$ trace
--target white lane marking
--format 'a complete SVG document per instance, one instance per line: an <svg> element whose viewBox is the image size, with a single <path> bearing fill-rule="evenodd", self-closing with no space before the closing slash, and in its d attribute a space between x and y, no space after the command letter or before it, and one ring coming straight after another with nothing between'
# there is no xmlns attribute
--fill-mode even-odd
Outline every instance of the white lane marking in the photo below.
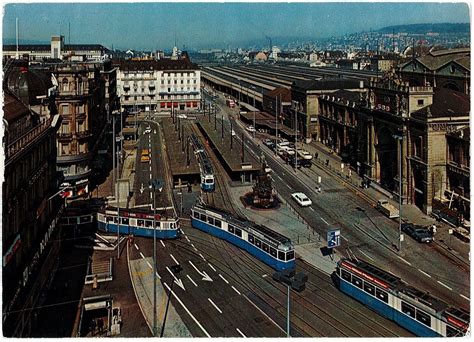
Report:
<svg viewBox="0 0 474 342"><path fill-rule="evenodd" d="M195 286L195 287L199 287L198 286L194 281L188 274L187 277Z"/></svg>
<svg viewBox="0 0 474 342"><path fill-rule="evenodd" d="M165 245L163 241L161 239L160 242L161 243L164 248L165 246Z"/></svg>
<svg viewBox="0 0 474 342"><path fill-rule="evenodd" d="M349 241L348 240L345 236L341 235L342 239L344 239L345 241Z"/></svg>
<svg viewBox="0 0 474 342"><path fill-rule="evenodd" d="M290 190L291 188L288 184L284 183Z"/></svg>
<svg viewBox="0 0 474 342"><path fill-rule="evenodd" d="M157 273L159 272L155 272L158 279L161 280L161 276Z"/></svg>
<svg viewBox="0 0 474 342"><path fill-rule="evenodd" d="M246 338L247 336L242 333L242 330L241 332L239 328L236 328L237 332L239 332L239 333L242 337Z"/></svg>
<svg viewBox="0 0 474 342"><path fill-rule="evenodd" d="M195 248L194 244L191 243L191 245L195 251L197 251L196 246Z"/></svg>
<svg viewBox="0 0 474 342"><path fill-rule="evenodd" d="M398 258L407 264L411 266L411 263L406 260L403 258L397 255Z"/></svg>
<svg viewBox="0 0 474 342"><path fill-rule="evenodd" d="M152 174L150 172L149 177L151 181L152 178Z"/></svg>
<svg viewBox="0 0 474 342"><path fill-rule="evenodd" d="M208 300L216 309L221 315L222 313L222 311L209 297Z"/></svg>
<svg viewBox="0 0 474 342"><path fill-rule="evenodd" d="M283 179L278 175L276 173L276 177L281 180Z"/></svg>
<svg viewBox="0 0 474 342"><path fill-rule="evenodd" d="M206 260L202 254L200 253L199 254L200 256L205 262Z"/></svg>
<svg viewBox="0 0 474 342"><path fill-rule="evenodd" d="M470 298L467 297L462 294L460 294L461 297L469 301L470 301Z"/></svg>
<svg viewBox="0 0 474 342"><path fill-rule="evenodd" d="M440 281L438 281L436 282L450 290L452 290L452 288Z"/></svg>
<svg viewBox="0 0 474 342"><path fill-rule="evenodd" d="M174 262L178 265L179 265L179 263L174 256L170 253L170 255Z"/></svg>
<svg viewBox="0 0 474 342"><path fill-rule="evenodd" d="M147 261L146 262L150 269L153 269L152 265Z"/></svg>
<svg viewBox="0 0 474 342"><path fill-rule="evenodd" d="M219 276L225 283L226 281L226 284L230 284L229 283L220 273Z"/></svg>
<svg viewBox="0 0 474 342"><path fill-rule="evenodd" d="M239 295L241 295L241 294L232 284L231 288Z"/></svg>
<svg viewBox="0 0 474 342"><path fill-rule="evenodd" d="M173 295L181 305L190 316L200 328L204 333L206 336L210 338L211 337L207 331L205 329L199 322L192 314L189 310L184 304L181 300L170 288L165 282L164 284L166 287Z"/></svg>
<svg viewBox="0 0 474 342"><path fill-rule="evenodd" d="M368 258L374 261L375 260L363 251L361 250L358 250Z"/></svg>
<svg viewBox="0 0 474 342"><path fill-rule="evenodd" d="M150 200L152 200L152 192L150 192Z"/></svg>
<svg viewBox="0 0 474 342"><path fill-rule="evenodd" d="M166 267L167 271L170 273L173 278L175 283L179 286L185 291L185 288L183 283L182 280L177 278L176 276L167 265Z"/></svg>
<svg viewBox="0 0 474 342"><path fill-rule="evenodd" d="M185 237L188 242L190 242L189 238L186 236Z"/></svg>
<svg viewBox="0 0 474 342"><path fill-rule="evenodd" d="M216 272L216 269L209 263L208 262L209 267L215 272Z"/></svg>
<svg viewBox="0 0 474 342"><path fill-rule="evenodd" d="M311 207L308 208L314 212L315 210Z"/></svg>
<svg viewBox="0 0 474 342"><path fill-rule="evenodd" d="M268 276L268 274L264 274L263 276L262 274L262 278L264 278Z"/></svg>
<svg viewBox="0 0 474 342"><path fill-rule="evenodd" d="M144 259L145 259L145 257L142 252L140 252L140 256Z"/></svg>
<svg viewBox="0 0 474 342"><path fill-rule="evenodd" d="M282 171L282 175L285 176L285 175Z"/></svg>
<svg viewBox="0 0 474 342"><path fill-rule="evenodd" d="M431 278L431 275L427 273L420 269L418 269L419 271L420 272L426 276L430 278Z"/></svg>
<svg viewBox="0 0 474 342"><path fill-rule="evenodd" d="M324 219L325 218L320 217L320 219L328 225L330 224Z"/></svg>
<svg viewBox="0 0 474 342"><path fill-rule="evenodd" d="M139 250L139 248L137 244L135 242L134 245L137 250Z"/></svg>

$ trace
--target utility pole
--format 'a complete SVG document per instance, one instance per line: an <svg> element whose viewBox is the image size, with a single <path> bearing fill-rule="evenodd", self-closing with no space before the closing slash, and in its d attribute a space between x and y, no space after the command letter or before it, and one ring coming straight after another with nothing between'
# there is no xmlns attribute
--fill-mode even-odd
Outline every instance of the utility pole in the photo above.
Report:
<svg viewBox="0 0 474 342"><path fill-rule="evenodd" d="M295 148L295 173L297 173L297 167L298 163L297 152L298 131L297 118L299 102L297 101L294 102L296 103L295 110Z"/></svg>
<svg viewBox="0 0 474 342"><path fill-rule="evenodd" d="M275 137L275 156L277 155L277 151L278 137L278 98L279 97L275 96L275 122L276 126Z"/></svg>

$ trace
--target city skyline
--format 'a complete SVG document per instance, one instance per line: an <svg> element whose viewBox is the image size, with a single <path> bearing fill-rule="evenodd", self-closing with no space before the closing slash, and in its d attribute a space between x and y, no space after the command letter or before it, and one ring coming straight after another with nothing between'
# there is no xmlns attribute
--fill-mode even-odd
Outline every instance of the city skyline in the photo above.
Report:
<svg viewBox="0 0 474 342"><path fill-rule="evenodd" d="M80 43L101 44L110 48L145 50L168 49L175 45L196 49L209 47L234 45L244 41L257 40L267 41L267 37L311 37L318 39L364 31L376 30L386 26L423 23L469 23L469 9L466 3L104 3L76 3L72 4L50 3L37 3L19 4L11 3L5 5L3 21L3 40L15 40L15 19L19 18L19 29L20 43L24 41L38 41L47 42L52 35L64 35L66 43Z"/></svg>

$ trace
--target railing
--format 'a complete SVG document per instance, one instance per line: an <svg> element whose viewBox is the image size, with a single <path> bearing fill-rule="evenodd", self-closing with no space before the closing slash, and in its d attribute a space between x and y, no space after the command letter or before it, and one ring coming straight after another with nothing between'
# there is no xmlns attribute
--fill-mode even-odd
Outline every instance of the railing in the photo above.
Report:
<svg viewBox="0 0 474 342"><path fill-rule="evenodd" d="M49 119L43 123L36 126L22 136L11 143L10 143L6 149L6 159L10 158L14 155L22 150L33 141L36 139L51 126L52 119Z"/></svg>
<svg viewBox="0 0 474 342"><path fill-rule="evenodd" d="M411 86L410 88L409 86L409 91L412 92L431 92L433 91L433 87L429 86Z"/></svg>

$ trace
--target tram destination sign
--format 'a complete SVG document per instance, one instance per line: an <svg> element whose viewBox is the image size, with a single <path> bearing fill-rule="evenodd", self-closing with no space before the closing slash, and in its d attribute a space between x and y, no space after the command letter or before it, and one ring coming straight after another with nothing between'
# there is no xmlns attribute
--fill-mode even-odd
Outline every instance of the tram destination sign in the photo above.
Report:
<svg viewBox="0 0 474 342"><path fill-rule="evenodd" d="M327 232L327 248L332 248L340 246L340 242L341 238L340 229L332 229Z"/></svg>

